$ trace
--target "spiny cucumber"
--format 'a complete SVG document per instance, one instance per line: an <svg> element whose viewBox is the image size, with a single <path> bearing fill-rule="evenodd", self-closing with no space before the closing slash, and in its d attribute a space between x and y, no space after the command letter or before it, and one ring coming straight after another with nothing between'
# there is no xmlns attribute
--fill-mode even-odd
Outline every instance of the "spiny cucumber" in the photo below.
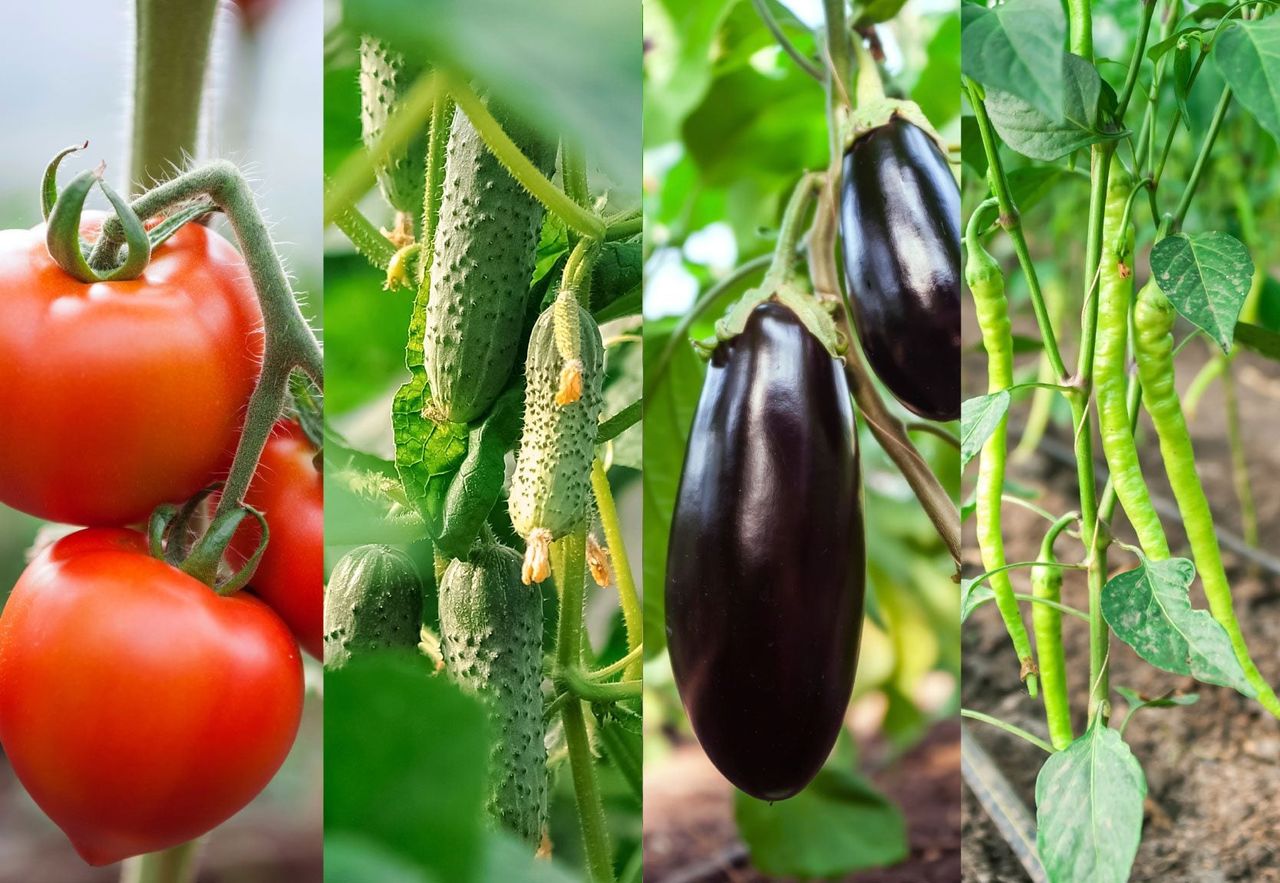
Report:
<svg viewBox="0 0 1280 883"><path fill-rule="evenodd" d="M424 359L432 398L426 416L437 421L468 423L483 415L507 383L519 351L525 301L535 261L543 209L487 147L467 116L460 110L454 114L447 148L444 183L435 239L424 339ZM492 103L490 108L517 145L539 169L549 173L554 163L555 149Z"/></svg>
<svg viewBox="0 0 1280 883"><path fill-rule="evenodd" d="M325 593L324 628L324 659L326 667L340 668L353 657L384 649L417 647L420 637L422 596L420 579L412 561L404 552L385 545L365 545L348 552L333 568Z"/></svg>
<svg viewBox="0 0 1280 883"><path fill-rule="evenodd" d="M381 137L388 119L421 72L417 66L407 63L404 57L375 38L364 35L360 42L360 79L362 136L366 149L372 149ZM425 126L404 148L389 155L376 169L380 189L387 202L400 214L402 224L418 224L423 209L427 136ZM402 235L412 235L411 229L399 231Z"/></svg>
<svg viewBox="0 0 1280 883"><path fill-rule="evenodd" d="M540 582L549 575L549 543L571 531L584 518L590 491L590 477L600 411L602 406L603 346L598 326L588 312L564 294L538 318L530 338L526 362L526 401L522 436L510 492L509 510L514 528L527 542L522 578L525 583ZM581 383L580 396L566 404L562 380L567 366L576 359ZM577 326L574 346L563 347L564 341L557 342L557 329ZM570 310L573 322L562 321ZM561 351L569 349L568 359Z"/></svg>
<svg viewBox="0 0 1280 883"><path fill-rule="evenodd" d="M542 689L542 593L520 584L520 557L512 549L481 539L466 558L452 560L439 583L439 613L442 655L449 675L460 686L484 700L490 714L494 739L490 757L490 792L487 807L492 818L531 844L539 843L546 820L547 778Z"/></svg>

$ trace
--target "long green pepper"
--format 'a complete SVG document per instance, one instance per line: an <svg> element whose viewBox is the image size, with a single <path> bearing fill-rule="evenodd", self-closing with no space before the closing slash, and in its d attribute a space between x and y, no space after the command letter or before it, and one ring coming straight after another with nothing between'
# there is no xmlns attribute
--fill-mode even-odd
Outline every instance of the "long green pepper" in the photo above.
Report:
<svg viewBox="0 0 1280 883"><path fill-rule="evenodd" d="M1176 315L1172 305L1153 279L1140 290L1135 307L1135 352L1145 407L1156 430L1168 478L1180 511L1212 616L1228 633L1233 649L1249 683L1257 690L1259 703L1275 716L1280 717L1280 700L1252 661L1232 605L1231 591L1222 561L1210 508L1197 473L1193 448L1176 389L1173 357L1174 341L1172 331Z"/></svg>
<svg viewBox="0 0 1280 883"><path fill-rule="evenodd" d="M1093 370L1102 447L1116 495L1136 533L1144 554L1153 561L1170 558L1170 548L1144 479L1128 413L1125 364L1128 335L1128 314L1134 286L1131 259L1134 248L1134 231L1131 223L1122 231L1124 209L1132 186L1131 177L1113 160L1104 216L1103 246L1100 268L1098 317Z"/></svg>
<svg viewBox="0 0 1280 883"><path fill-rule="evenodd" d="M1074 741L1066 679L1065 652L1062 639L1061 612L1048 604L1033 603L1031 608L1038 663L1048 728L1052 744L1057 750L1063 750ZM1062 570L1056 564L1054 544L1061 532L1075 520L1075 512L1056 521L1044 538L1037 561L1045 563L1034 566L1031 571L1032 594L1035 598L1056 603L1061 602Z"/></svg>
<svg viewBox="0 0 1280 883"><path fill-rule="evenodd" d="M989 583L1020 662L1020 678L1026 681L1028 691L1033 697L1037 692L1036 667L1029 638L1008 572L1001 569L1007 564L1003 543L1001 509L1007 450L1007 417L1002 417L980 452L976 492L977 537L984 569L992 572ZM988 392L993 393L1008 389L1013 383L1012 341L1003 276L998 265L981 244L976 222L984 207L980 207L971 216L966 234L966 280L972 294L988 362Z"/></svg>

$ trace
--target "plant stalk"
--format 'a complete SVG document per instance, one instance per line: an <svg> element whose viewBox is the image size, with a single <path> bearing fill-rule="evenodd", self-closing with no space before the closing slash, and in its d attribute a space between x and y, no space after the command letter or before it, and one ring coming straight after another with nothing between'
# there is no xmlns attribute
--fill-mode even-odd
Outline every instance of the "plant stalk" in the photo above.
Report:
<svg viewBox="0 0 1280 883"><path fill-rule="evenodd" d="M205 75L211 48L217 0L187 0L183 2L168 0L139 0L136 4L136 43L129 189L133 193L141 192L152 183L171 177L195 156Z"/></svg>
<svg viewBox="0 0 1280 883"><path fill-rule="evenodd" d="M591 480L602 527L610 554L627 636L628 651L635 651L643 642L643 612L622 534L620 520L603 461L597 456L593 462ZM643 660L639 657L627 667L625 677L629 679L639 679L642 675Z"/></svg>

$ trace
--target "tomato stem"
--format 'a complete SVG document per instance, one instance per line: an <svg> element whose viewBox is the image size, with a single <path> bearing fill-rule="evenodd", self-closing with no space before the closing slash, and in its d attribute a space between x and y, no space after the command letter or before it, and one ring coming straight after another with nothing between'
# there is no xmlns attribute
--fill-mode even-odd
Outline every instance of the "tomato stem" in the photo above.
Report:
<svg viewBox="0 0 1280 883"><path fill-rule="evenodd" d="M249 184L236 165L226 161L215 161L179 175L132 201L131 208L142 219L163 215L201 198L207 198L227 216L247 264L263 315L265 339L262 371L250 401L238 447L214 517L241 506L269 434L283 410L291 372L297 368L323 388L323 361L319 343L304 319L290 283ZM89 257L90 266L111 266L119 252L123 227L117 216L104 221L100 237Z"/></svg>
<svg viewBox="0 0 1280 883"><path fill-rule="evenodd" d="M158 852L146 854L129 859L123 865L120 879L122 883L189 883L195 879L201 843L198 839Z"/></svg>
<svg viewBox="0 0 1280 883"><path fill-rule="evenodd" d="M132 145L129 185L135 194L152 182L171 177L196 151L201 101L217 6L216 0L191 0L179 4L165 0L138 0L136 7L136 40Z"/></svg>

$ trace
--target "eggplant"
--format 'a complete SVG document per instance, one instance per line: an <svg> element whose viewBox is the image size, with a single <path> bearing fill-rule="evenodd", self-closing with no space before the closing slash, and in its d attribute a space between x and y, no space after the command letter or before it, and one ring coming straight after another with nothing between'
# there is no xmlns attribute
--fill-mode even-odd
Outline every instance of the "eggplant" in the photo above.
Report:
<svg viewBox="0 0 1280 883"><path fill-rule="evenodd" d="M874 371L898 400L914 413L932 420L955 420L960 414L960 290L960 191L944 154L925 130L898 116L856 139L844 155L840 215L840 228L846 280L859 339Z"/></svg>
<svg viewBox="0 0 1280 883"><path fill-rule="evenodd" d="M865 556L857 440L849 392L842 367L788 307L768 301L753 309L742 333L718 345L712 355L689 438L670 536L665 586L667 638L675 679L694 731L711 761L730 782L753 797L773 801L796 795L815 776L832 750L850 699L861 632L865 585Z"/></svg>

